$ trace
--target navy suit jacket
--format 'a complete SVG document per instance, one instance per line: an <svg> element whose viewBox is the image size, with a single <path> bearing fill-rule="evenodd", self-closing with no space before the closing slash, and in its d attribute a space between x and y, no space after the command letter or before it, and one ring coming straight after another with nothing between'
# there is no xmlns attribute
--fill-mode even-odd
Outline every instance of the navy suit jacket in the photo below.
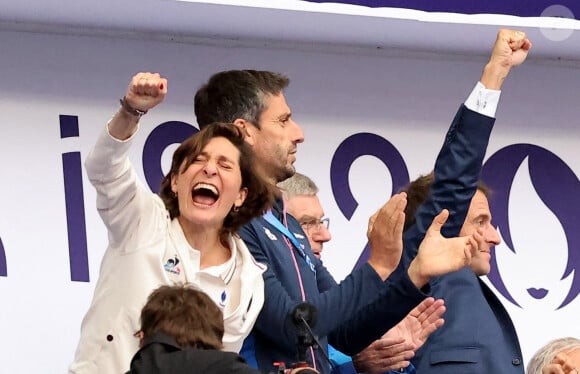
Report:
<svg viewBox="0 0 580 374"><path fill-rule="evenodd" d="M440 374L459 374L524 373L521 350L513 323L502 304L490 289L468 267L459 271L430 280L432 295L445 300L446 309L444 326L434 332L412 360L419 373ZM435 215L445 208L450 211L450 216L441 233L447 237L458 236L468 211L471 200L476 191L483 161L493 125L494 119L474 112L462 106L456 115L435 165L435 179L426 202L419 207L416 214L416 224L404 232L404 248L403 263L407 266L417 253L418 247Z"/></svg>
<svg viewBox="0 0 580 374"><path fill-rule="evenodd" d="M256 261L268 265L264 274L265 288L265 302L250 336L245 341L241 353L246 361L264 373L272 372L273 362L284 362L288 366L297 360L296 329L290 318L295 307L302 302L302 290L305 294L305 299L317 309L318 318L312 329L322 346L312 352L307 351L306 362L317 369L322 374L330 374L330 366L326 356L328 342L345 354L352 355L362 350L405 317L427 295L413 285L407 273L400 268L384 283L370 265L366 264L355 270L338 285L324 266L312 253L309 242L298 221L284 211L282 201L278 200L272 210L273 214L282 221L287 221L288 230L294 235L301 249L296 248L275 226L263 217L256 218L240 230L240 235L250 250ZM429 293L429 286L422 290ZM310 259L311 267L305 257Z"/></svg>

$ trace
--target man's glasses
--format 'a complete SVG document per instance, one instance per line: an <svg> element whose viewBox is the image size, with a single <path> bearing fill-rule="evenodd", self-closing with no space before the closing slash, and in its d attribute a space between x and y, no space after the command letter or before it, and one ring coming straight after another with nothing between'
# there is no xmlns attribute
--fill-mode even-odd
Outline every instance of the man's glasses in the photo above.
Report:
<svg viewBox="0 0 580 374"><path fill-rule="evenodd" d="M303 228L305 231L314 232L318 232L323 225L327 230L329 227L329 218L323 218L319 220L313 220L306 222L302 222L300 223Z"/></svg>

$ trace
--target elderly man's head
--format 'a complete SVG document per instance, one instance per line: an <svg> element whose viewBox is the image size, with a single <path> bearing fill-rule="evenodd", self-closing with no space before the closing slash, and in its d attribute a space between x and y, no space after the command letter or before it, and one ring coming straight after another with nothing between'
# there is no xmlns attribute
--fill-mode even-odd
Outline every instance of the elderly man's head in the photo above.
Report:
<svg viewBox="0 0 580 374"><path fill-rule="evenodd" d="M315 183L308 177L297 172L293 177L289 178L278 184L285 198L287 211L298 220L307 236L311 245L312 250L316 257L320 259L323 248L323 244L331 239L331 235L329 231L329 219L324 217L324 212L317 194L319 190Z"/></svg>

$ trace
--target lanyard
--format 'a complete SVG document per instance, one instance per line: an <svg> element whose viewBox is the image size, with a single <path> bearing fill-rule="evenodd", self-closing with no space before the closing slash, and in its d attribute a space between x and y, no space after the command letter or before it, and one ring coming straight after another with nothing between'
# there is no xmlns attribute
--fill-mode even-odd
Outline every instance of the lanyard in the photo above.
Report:
<svg viewBox="0 0 580 374"><path fill-rule="evenodd" d="M314 264L309 257L305 252L302 246L293 234L289 231L287 227L274 216L271 210L267 210L269 211L263 216L266 221L272 225L281 233L287 237L292 243L299 253L301 257L303 257L305 261L312 271L316 274L316 270Z"/></svg>

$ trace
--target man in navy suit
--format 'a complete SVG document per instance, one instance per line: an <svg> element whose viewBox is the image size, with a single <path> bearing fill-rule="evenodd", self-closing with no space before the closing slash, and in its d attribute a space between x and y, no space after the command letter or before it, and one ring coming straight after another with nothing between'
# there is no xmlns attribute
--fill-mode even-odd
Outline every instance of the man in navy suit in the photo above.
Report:
<svg viewBox="0 0 580 374"><path fill-rule="evenodd" d="M491 247L499 243L499 235L491 224L491 217L485 188L479 181L483 160L494 121L495 111L499 100L500 88L512 67L521 64L525 59L531 44L522 32L507 30L500 30L489 61L478 84L483 85L484 90L468 99L458 116L468 116L469 120L453 121L459 125L450 127L445 142L454 145L443 148L437 159L433 173L411 183L407 190L408 202L405 212L404 250L402 263L407 265L416 255L418 245L428 225L436 214L443 209L450 210L450 217L442 229L442 234L447 237L479 232L478 250L470 267L432 279L430 283L433 297L444 299L446 304L445 325L433 333L411 361L419 373L440 374L459 374L524 373L522 355L516 332L508 313L494 294L478 277L489 272Z"/></svg>

